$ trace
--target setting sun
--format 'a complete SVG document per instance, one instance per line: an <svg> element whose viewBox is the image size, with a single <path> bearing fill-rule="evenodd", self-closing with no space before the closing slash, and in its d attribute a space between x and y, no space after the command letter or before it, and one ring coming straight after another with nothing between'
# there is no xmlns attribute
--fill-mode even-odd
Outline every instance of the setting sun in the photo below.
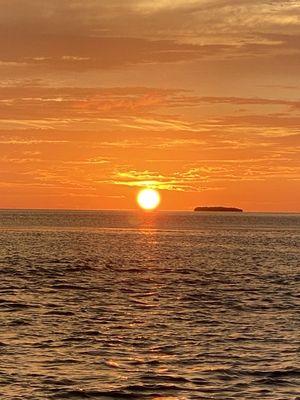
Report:
<svg viewBox="0 0 300 400"><path fill-rule="evenodd" d="M139 193L137 197L137 201L140 207L146 210L152 210L156 208L159 205L160 201L160 196L158 192L156 190L152 189L144 189L139 192Z"/></svg>

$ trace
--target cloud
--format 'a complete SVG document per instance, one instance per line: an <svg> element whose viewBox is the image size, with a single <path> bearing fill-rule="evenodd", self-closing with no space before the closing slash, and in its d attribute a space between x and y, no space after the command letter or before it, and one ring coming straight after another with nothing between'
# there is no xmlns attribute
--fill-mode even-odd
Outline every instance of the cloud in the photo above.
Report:
<svg viewBox="0 0 300 400"><path fill-rule="evenodd" d="M178 172L171 175L164 175L160 173L146 170L142 171L132 170L125 171L116 171L115 177L111 182L115 185L120 185L132 187L149 187L161 190L180 191L200 191L200 186L198 183L197 185L191 184L195 171L193 171L193 176L186 172L182 174L178 173ZM204 184L203 187L204 190Z"/></svg>
<svg viewBox="0 0 300 400"><path fill-rule="evenodd" d="M134 87L114 88L84 88L60 87L56 88L35 86L7 86L1 88L0 95L0 119L5 120L13 119L17 120L50 119L54 120L58 118L62 120L66 118L95 118L125 115L136 115L140 113L150 112L166 106L175 99L178 95L185 91L153 88Z"/></svg>
<svg viewBox="0 0 300 400"><path fill-rule="evenodd" d="M169 63L194 60L219 55L232 47L231 45L215 44L200 45L177 42L173 40L153 40L130 37L108 37L53 35L26 35L6 32L5 39L1 33L0 39L1 62L3 67L14 67L25 70L33 70L37 72L59 70L84 71L94 69L107 69L124 67L138 64Z"/></svg>
<svg viewBox="0 0 300 400"><path fill-rule="evenodd" d="M174 172L170 174L162 174L158 172L146 170L142 171L135 170L119 171L115 172L115 178L107 182L117 185L132 187L150 187L159 190L163 190L185 192L200 192L210 190L221 190L228 182L248 182L265 181L271 179L285 179L294 180L300 178L300 165L296 167L291 167L287 165L277 165L276 160L261 159L263 160L247 160L246 164L237 160L228 160L229 162L221 160L222 165L216 166L214 160L207 162L204 161L196 163L192 168ZM261 162L264 162L264 169L261 168ZM239 168L235 168L238 162Z"/></svg>
<svg viewBox="0 0 300 400"><path fill-rule="evenodd" d="M230 115L218 118L218 121L213 121L221 126L249 127L256 130L258 135L275 136L289 136L294 129L296 135L299 133L300 125L300 116L283 116L275 114L263 115L265 114L257 114L255 115L246 115L240 116ZM264 128L270 128L269 130ZM262 128L262 131L258 130Z"/></svg>
<svg viewBox="0 0 300 400"><path fill-rule="evenodd" d="M201 61L209 59L228 60L233 63L238 59L271 58L284 55L299 64L300 51L298 26L299 22L300 8L296 1L281 1L273 2L252 0L210 1L163 1L159 2L137 1L101 1L87 0L81 4L75 1L48 2L4 0L5 4L2 8L0 38L0 68L7 72L13 68L24 73L49 73L69 71L78 72L93 70L107 70L131 67L137 65Z"/></svg>
<svg viewBox="0 0 300 400"><path fill-rule="evenodd" d="M219 104L224 103L222 104L245 105L281 105L290 107L293 109L300 109L300 100L295 101L293 100L270 99L263 98L259 98L231 97L201 97L197 100L200 102L203 102L211 104Z"/></svg>
<svg viewBox="0 0 300 400"><path fill-rule="evenodd" d="M17 139L12 138L4 139L6 138L2 139L1 138L0 136L0 145L28 145L47 144L55 144L68 143L68 141L64 140L52 140L34 139L21 139L15 138Z"/></svg>
<svg viewBox="0 0 300 400"><path fill-rule="evenodd" d="M1 52L0 67L5 70L14 68L24 73L28 71L32 73L37 73L59 71L66 71L83 72L91 70L111 70L130 67L137 65L166 64L185 62L190 63L196 61L220 60L229 61L234 64L236 60L263 58L274 59L279 56L285 55L292 63L299 63L300 56L299 35L287 36L263 35L257 34L256 42L250 43L233 43L228 39L226 44L220 40L215 43L200 44L196 43L183 43L179 41L167 39L158 40L130 37L113 37L50 35L28 36L20 34L20 37L14 36L7 39L8 33L4 36L2 31L0 39L0 48ZM270 38L268 43L265 43L266 37Z"/></svg>
<svg viewBox="0 0 300 400"><path fill-rule="evenodd" d="M222 125L228 130L233 126L288 128L295 129L299 128L299 119L300 101L276 98L224 96L199 96L190 91L179 89L167 89L140 87L85 88L71 87L13 86L6 86L1 88L0 95L0 121L2 128L17 128L24 129L29 128L50 129L95 130L99 128L109 130L117 128L124 130L138 130L146 132L153 131L204 132ZM210 111L210 117L203 108L205 104L212 106L222 104L231 106L235 114L227 110L222 112ZM256 107L254 113L250 114L248 109L236 116L236 106L243 106ZM191 118L185 115L189 109L195 114L192 110L200 107L201 118ZM274 107L280 107L281 113L271 112Z"/></svg>

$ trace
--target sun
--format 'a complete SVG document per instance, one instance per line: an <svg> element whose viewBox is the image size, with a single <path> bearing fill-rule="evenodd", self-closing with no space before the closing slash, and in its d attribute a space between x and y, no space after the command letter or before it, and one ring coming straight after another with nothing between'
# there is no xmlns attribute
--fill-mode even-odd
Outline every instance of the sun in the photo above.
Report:
<svg viewBox="0 0 300 400"><path fill-rule="evenodd" d="M159 192L153 189L143 189L138 193L137 198L137 202L142 209L147 210L152 210L154 209L159 205L160 201L160 197Z"/></svg>

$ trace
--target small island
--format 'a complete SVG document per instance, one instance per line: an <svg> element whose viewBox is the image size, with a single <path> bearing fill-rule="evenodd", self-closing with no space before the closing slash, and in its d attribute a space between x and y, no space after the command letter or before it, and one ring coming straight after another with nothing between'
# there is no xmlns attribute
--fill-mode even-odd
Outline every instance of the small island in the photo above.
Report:
<svg viewBox="0 0 300 400"><path fill-rule="evenodd" d="M193 210L195 211L210 212L243 212L243 210L242 209L231 207L227 207L215 206L213 207L197 207Z"/></svg>

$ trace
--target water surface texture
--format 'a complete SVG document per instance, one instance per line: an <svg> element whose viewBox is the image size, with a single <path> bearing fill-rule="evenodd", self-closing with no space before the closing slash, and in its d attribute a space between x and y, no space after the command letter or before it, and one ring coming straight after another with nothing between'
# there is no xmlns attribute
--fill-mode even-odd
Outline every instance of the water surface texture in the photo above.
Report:
<svg viewBox="0 0 300 400"><path fill-rule="evenodd" d="M121 212L3 211L0 215L0 398L17 400L64 399L223 399L300 399L299 314L299 254L300 214L226 214L157 212L153 213Z"/></svg>

